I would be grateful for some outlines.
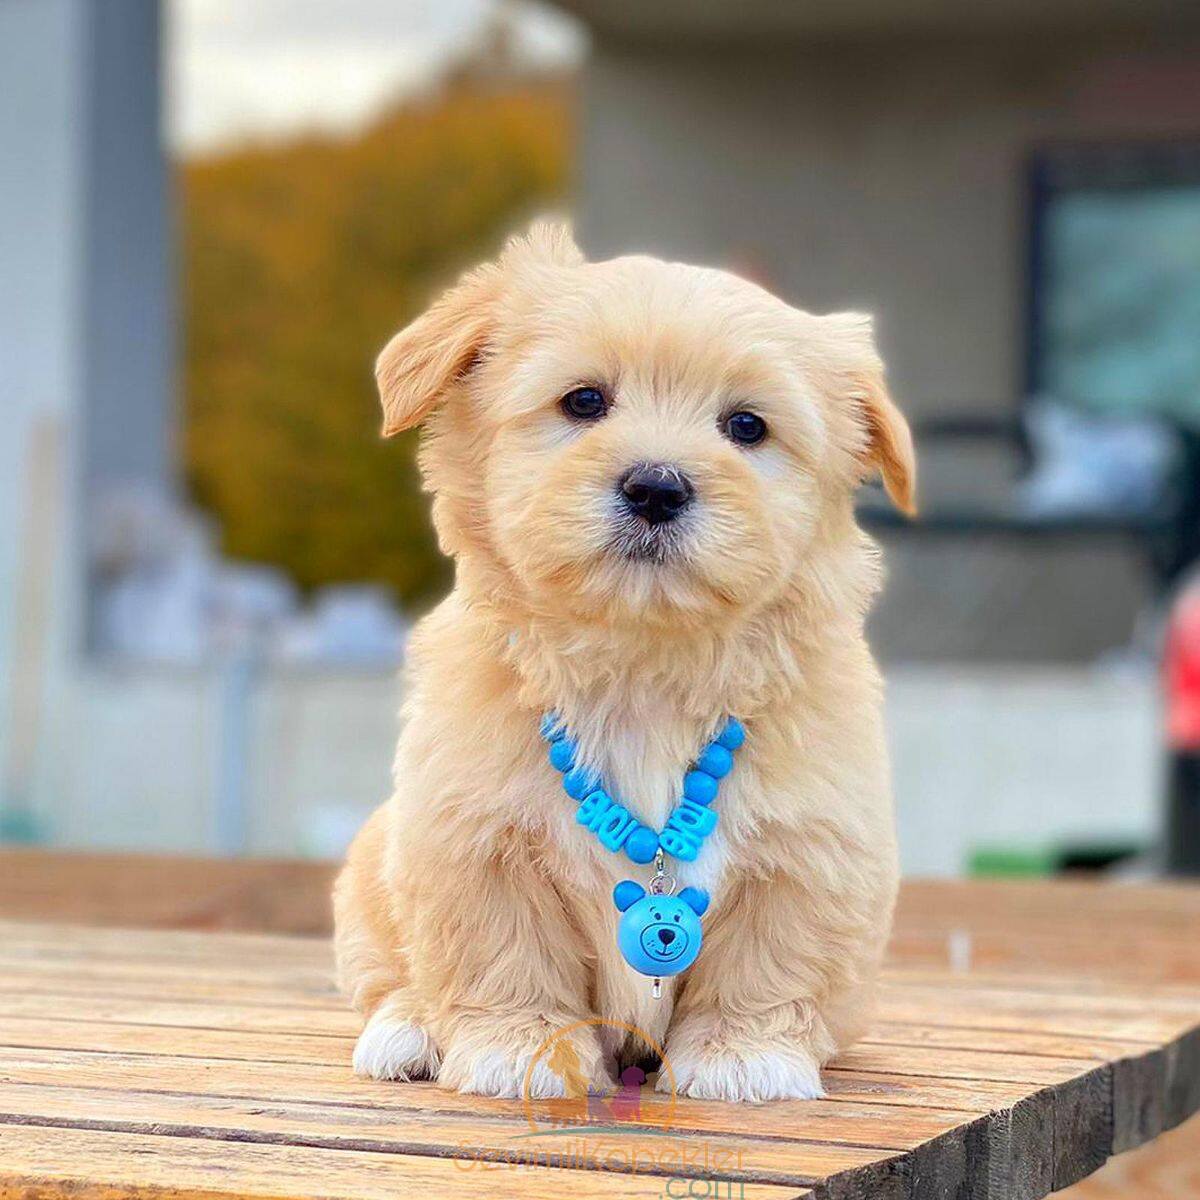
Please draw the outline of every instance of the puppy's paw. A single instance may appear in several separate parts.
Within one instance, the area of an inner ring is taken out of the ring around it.
[[[438,1073],[439,1057],[435,1043],[421,1026],[396,1014],[384,1006],[371,1017],[357,1040],[353,1055],[353,1069],[357,1074],[380,1080],[394,1080],[435,1079]]]
[[[668,1043],[666,1051],[671,1070],[661,1072],[656,1087],[660,1090],[670,1090],[672,1075],[677,1094],[696,1099],[754,1103],[790,1099],[815,1099],[824,1096],[818,1064],[814,1057],[802,1047],[784,1042],[769,1042],[762,1045],[744,1044],[725,1046],[714,1044],[678,1047]]]
[[[519,1028],[487,1028],[480,1024],[456,1034],[450,1043],[438,1077],[440,1085],[462,1092],[500,1098],[550,1099],[586,1095],[590,1087],[610,1088],[612,1084],[592,1029],[581,1029],[563,1036],[558,1032],[571,1024],[568,1020],[558,1027],[538,1021]]]

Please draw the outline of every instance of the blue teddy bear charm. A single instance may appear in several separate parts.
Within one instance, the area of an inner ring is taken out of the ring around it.
[[[626,880],[617,884],[613,893],[614,904],[622,914],[618,929],[618,946],[625,960],[638,972],[655,978],[678,975],[694,962],[701,948],[702,934],[700,918],[709,906],[709,896],[704,890],[686,886],[677,896],[646,889],[635,881]]]

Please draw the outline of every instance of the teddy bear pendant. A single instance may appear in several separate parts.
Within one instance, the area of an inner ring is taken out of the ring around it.
[[[613,896],[614,904],[621,913],[617,937],[618,946],[627,963],[637,971],[654,979],[654,998],[661,996],[661,977],[678,975],[696,960],[702,944],[701,917],[709,905],[708,892],[694,887],[685,887],[677,896],[673,895],[674,881],[666,878],[660,864],[649,890],[629,879],[615,885]]]

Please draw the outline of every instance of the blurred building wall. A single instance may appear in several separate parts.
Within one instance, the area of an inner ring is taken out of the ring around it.
[[[878,314],[880,340],[896,392],[913,415],[1010,408],[1024,387],[1027,168],[1032,150],[1052,141],[1195,135],[1200,129],[1200,39],[1081,30],[1048,36],[1035,31],[971,38],[874,32],[853,39],[721,44],[688,41],[686,27],[678,41],[644,43],[599,34],[585,71],[579,229],[590,250],[603,254],[641,247],[674,256],[732,264],[815,312],[858,307]]]
[[[0,826],[27,834],[26,809],[59,792],[64,761],[45,749],[60,738],[75,682],[84,665],[88,523],[105,488],[117,485],[166,490],[175,472],[170,455],[173,284],[168,267],[166,172],[159,131],[159,6],[155,0],[5,0],[0,5],[0,408],[0,786]]]
[[[565,0],[593,29],[593,47],[585,72],[579,197],[581,240],[597,255],[634,249],[732,266],[812,311],[859,308],[872,312],[896,397],[912,418],[1014,414],[1026,390],[1030,166],[1036,149],[1062,142],[1195,137],[1200,130],[1200,7],[1171,0],[1111,0],[1093,5],[1000,3],[978,7],[906,0],[848,0],[843,6],[754,3],[644,6]],[[1154,591],[1147,555],[1135,536],[1121,534],[1023,539],[1013,533],[926,534],[884,533],[892,584],[874,621],[876,645],[887,659],[1086,662],[1128,643]],[[922,452],[921,505],[926,513],[977,508],[1011,512],[1015,447],[997,442],[966,457]]]

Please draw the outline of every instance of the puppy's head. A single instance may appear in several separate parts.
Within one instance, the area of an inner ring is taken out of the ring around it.
[[[761,289],[727,273],[633,256],[589,264],[562,228],[536,225],[527,237],[510,243],[498,262],[474,270],[389,343],[376,364],[387,435],[426,421],[428,432],[421,462],[443,548],[461,560],[503,574],[506,590],[538,608],[596,620],[687,621],[759,605],[789,585],[831,515],[846,517],[863,474],[878,470],[893,501],[907,512],[913,508],[914,466],[910,431],[886,393],[868,319],[854,314],[815,316],[794,309]]]

